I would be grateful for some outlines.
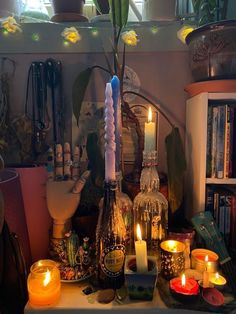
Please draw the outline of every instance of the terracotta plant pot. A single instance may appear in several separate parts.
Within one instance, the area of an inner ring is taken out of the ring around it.
[[[88,21],[88,19],[84,16],[83,15],[83,9],[85,1],[86,0],[52,0],[52,5],[54,13],[54,16],[50,19],[54,22],[69,22],[84,21]]]
[[[83,0],[52,0],[52,4],[54,12],[54,14],[69,13],[75,13],[82,14],[83,12],[83,8],[85,1]]]
[[[193,78],[196,82],[215,79],[236,79],[236,43],[235,39],[236,35],[236,20],[227,20],[219,22],[205,25],[196,29],[187,36],[186,42],[190,50],[190,67],[192,71]]]

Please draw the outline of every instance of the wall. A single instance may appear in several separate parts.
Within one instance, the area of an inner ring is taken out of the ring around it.
[[[63,76],[64,96],[66,107],[66,119],[67,123],[66,128],[66,140],[70,140],[71,136],[71,90],[74,79],[79,72],[88,66],[96,64],[105,65],[104,56],[102,52],[102,44],[108,51],[110,50],[109,37],[109,28],[102,26],[99,30],[102,37],[90,38],[89,28],[80,28],[83,40],[77,46],[63,47],[62,40],[59,36],[64,26],[59,26],[44,24],[39,26],[35,24],[27,25],[23,25],[23,34],[16,34],[1,38],[0,57],[7,56],[16,61],[16,72],[11,87],[10,101],[12,110],[15,116],[22,115],[25,101],[27,76],[27,72],[31,62],[39,60],[45,60],[50,57],[61,60],[63,67]],[[131,48],[127,53],[126,64],[135,70],[141,81],[141,91],[155,101],[160,104],[176,125],[180,127],[181,134],[184,135],[185,119],[185,101],[187,96],[183,89],[192,80],[188,65],[188,52],[187,47],[180,43],[176,36],[176,32],[180,26],[178,22],[157,25],[158,26],[158,33],[152,32],[157,26],[147,23],[143,26],[135,25],[140,41],[137,47]],[[104,88],[107,78],[102,77],[98,70],[95,77],[92,81],[89,89],[86,94],[85,100],[98,101],[104,101]],[[160,122],[159,163],[160,161],[159,169],[166,171],[164,139],[170,129],[166,122],[162,118]],[[41,41],[36,43],[29,39],[29,35],[40,31]],[[138,99],[134,99],[133,103],[143,103],[143,101]]]

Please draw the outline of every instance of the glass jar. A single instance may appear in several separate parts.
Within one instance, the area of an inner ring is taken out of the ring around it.
[[[59,300],[61,287],[60,277],[60,273],[55,261],[44,259],[46,260],[40,260],[32,265],[30,269],[30,273],[28,277],[27,284],[30,304],[34,306],[47,306],[51,305],[55,303]]]
[[[154,255],[158,256],[158,251],[159,245],[162,240],[166,238],[168,226],[168,202],[164,195],[159,192],[160,184],[159,176],[156,168],[157,164],[157,151],[152,151],[148,152],[143,152],[143,169],[141,174],[140,183],[140,188],[141,192],[135,197],[133,209],[134,213],[134,221],[135,227],[139,222],[141,229],[142,233],[142,237],[147,243],[147,249],[149,255]]]

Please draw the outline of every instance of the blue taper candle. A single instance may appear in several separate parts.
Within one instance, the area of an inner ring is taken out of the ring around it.
[[[120,170],[121,154],[120,148],[121,124],[121,112],[120,93],[120,83],[119,78],[115,75],[114,75],[111,81],[112,91],[113,104],[114,112],[115,136],[116,148],[116,162],[115,166],[116,172],[119,172]]]

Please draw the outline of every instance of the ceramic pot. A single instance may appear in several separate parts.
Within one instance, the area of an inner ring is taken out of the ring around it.
[[[6,17],[12,14],[15,15],[19,15],[20,11],[20,5],[19,1],[15,0],[1,0],[0,3],[0,17],[2,16]]]
[[[52,0],[52,5],[54,13],[54,16],[50,19],[54,22],[85,22],[89,20],[83,15],[83,9],[85,1],[86,0]]]
[[[194,82],[217,79],[236,79],[236,43],[235,39],[236,33],[236,20],[228,20],[201,26],[189,34],[186,39],[186,42],[189,47],[190,53],[190,66]]]
[[[69,13],[75,13],[82,14],[83,12],[83,8],[85,1],[86,0],[52,0],[52,4],[54,12],[54,14]]]
[[[144,273],[138,273],[136,270],[136,259],[135,255],[127,255],[126,257],[124,270],[126,286],[128,291],[129,298],[136,300],[147,300],[149,301],[153,299],[153,295],[154,293],[158,275],[157,267],[156,258],[152,256],[148,256],[148,271]]]
[[[163,20],[167,21],[176,19],[175,12],[176,4],[176,0],[144,0],[143,7],[143,20],[151,21],[154,20],[159,20],[159,21]]]

